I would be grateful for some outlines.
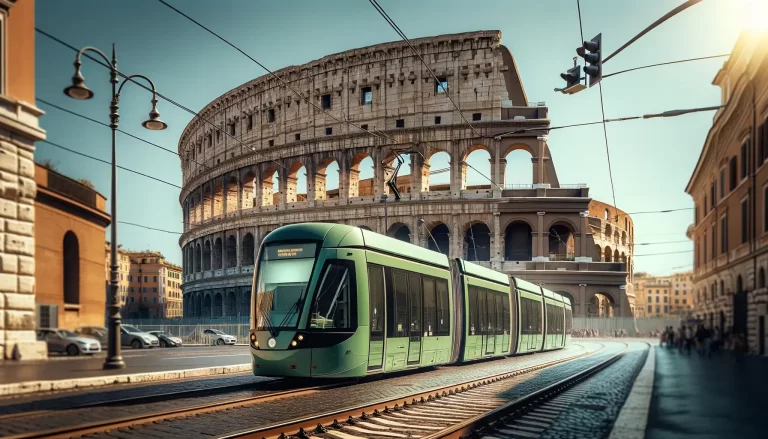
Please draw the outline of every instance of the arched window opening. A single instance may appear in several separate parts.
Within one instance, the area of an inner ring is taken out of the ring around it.
[[[605,235],[604,235],[606,240],[612,240],[613,230],[610,224],[606,222],[605,227]]]
[[[236,296],[233,290],[226,293],[226,299],[224,303],[224,316],[236,316],[238,315],[237,311],[237,307]]]
[[[279,171],[275,168],[270,168],[263,174],[262,189],[262,206],[275,206],[279,205],[280,195]]]
[[[408,226],[402,223],[394,223],[390,228],[386,235],[402,241],[410,243],[411,241],[411,234],[410,230]]]
[[[616,249],[615,251],[614,249],[613,260],[615,262],[619,262],[621,261],[620,256],[618,249]]]
[[[411,192],[411,183],[413,180],[411,164],[411,154],[399,154],[400,158],[403,162],[400,166],[396,183],[397,188],[401,195],[403,195]],[[384,161],[383,171],[384,175],[384,189],[385,193],[390,194],[391,192],[387,183],[391,178],[398,163],[395,154],[391,153]]]
[[[246,233],[243,239],[242,256],[242,266],[249,266],[254,265],[254,247],[255,242],[254,237],[251,233]]]
[[[493,189],[490,179],[492,179],[491,168],[491,155],[487,150],[480,148],[469,153],[465,159],[461,166],[462,176],[462,189],[471,190],[482,190]]]
[[[428,249],[442,253],[448,256],[450,249],[450,234],[448,226],[442,223],[438,223],[431,228],[430,231],[431,236],[428,240]]]
[[[504,174],[503,183],[499,184],[508,189],[521,189],[530,188],[533,183],[533,171],[532,156],[530,152],[525,149],[520,148],[511,150],[504,158],[505,162],[502,162],[504,169]]]
[[[219,317],[224,315],[223,312],[223,299],[222,294],[218,293],[216,293],[214,297],[213,310],[213,317]]]
[[[194,259],[193,263],[194,268],[194,272],[197,273],[201,271],[202,253],[202,248],[200,242],[195,245],[194,255]]]
[[[237,244],[236,239],[234,235],[230,235],[227,239],[226,244],[226,268],[231,268],[237,266]]]
[[[743,291],[744,291],[743,284],[742,276],[740,274],[737,278],[736,288],[736,292],[739,293]]]
[[[526,222],[518,221],[508,225],[505,230],[505,243],[504,258],[508,261],[528,261],[532,260],[532,229]]]
[[[610,214],[608,208],[604,209],[604,220],[609,221],[610,219]]]
[[[203,271],[207,271],[211,269],[211,244],[209,240],[206,240],[204,244],[203,251]]]
[[[243,179],[242,196],[242,209],[250,209],[254,207],[256,195],[254,186],[255,176],[252,172],[247,172]]]
[[[446,151],[438,151],[428,157],[428,163],[425,163],[425,169],[423,177],[423,187],[422,191],[428,191],[432,192],[439,191],[450,191],[451,169],[451,157]]]
[[[80,304],[80,268],[79,245],[78,239],[74,232],[68,231],[64,237],[63,243],[64,299],[64,304]]]
[[[216,178],[214,182],[214,203],[213,208],[214,210],[213,215],[216,217],[223,215],[223,205],[224,191],[223,182],[221,178]]]
[[[211,219],[211,208],[212,198],[211,185],[207,184],[203,186],[202,206],[201,204],[202,216],[202,220],[207,221]]]
[[[603,258],[603,254],[602,250],[600,246],[596,244],[595,247],[595,255],[596,259],[593,261],[597,262],[601,262],[602,258]]]
[[[213,269],[215,270],[223,268],[222,267],[223,247],[223,243],[221,238],[216,238],[214,245],[213,252]]]
[[[212,315],[212,302],[211,295],[206,293],[203,299],[201,317],[211,317]]]
[[[721,280],[719,286],[719,296],[723,296],[725,293],[724,282],[725,281]]]
[[[613,306],[614,306],[612,298],[608,294],[596,293],[590,300],[587,312],[589,317],[613,317],[614,313]]]
[[[286,203],[307,202],[307,171],[305,166],[302,163],[298,162],[293,164],[289,170],[286,182]]]
[[[479,222],[471,225],[465,232],[463,253],[467,261],[490,261],[491,252],[490,237],[490,230],[486,224]]]
[[[562,224],[555,224],[549,228],[549,259],[552,260],[564,260],[562,261],[574,260],[575,250],[575,240],[573,234],[573,232],[569,226]]]
[[[612,250],[610,247],[606,246],[604,250],[604,262],[612,262],[612,257],[613,255]]]
[[[352,158],[348,179],[349,185],[347,189],[349,198],[364,197],[374,196],[375,190],[373,178],[374,176],[374,166],[372,157],[366,153],[360,153]]]

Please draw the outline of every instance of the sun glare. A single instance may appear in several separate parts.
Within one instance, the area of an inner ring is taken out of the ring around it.
[[[768,31],[768,0],[733,0],[741,15],[742,21],[741,25],[744,30],[759,31]]]

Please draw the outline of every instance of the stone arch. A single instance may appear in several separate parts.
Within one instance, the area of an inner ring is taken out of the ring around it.
[[[286,195],[286,203],[307,202],[307,168],[301,161],[294,161],[288,168],[285,187]]]
[[[252,170],[248,170],[243,177],[242,192],[242,209],[252,209],[255,205],[254,201],[256,197],[254,184],[255,182],[255,175]]]
[[[627,245],[627,233],[626,231],[622,231],[621,236],[621,244],[625,246]]]
[[[231,268],[237,266],[237,241],[234,235],[230,234],[226,239],[226,249],[225,268]]]
[[[215,292],[213,300],[213,304],[212,317],[220,317],[224,315],[223,298],[222,294],[219,292]]]
[[[428,191],[432,192],[437,191],[450,191],[450,185],[453,171],[452,166],[452,157],[448,151],[437,149],[430,149],[427,153],[424,166],[425,167],[423,187]]]
[[[247,266],[254,265],[255,240],[253,234],[249,233],[246,233],[243,238],[242,251],[241,257],[243,266]]]
[[[576,229],[573,224],[563,219],[552,222],[548,230],[549,234],[548,252],[550,260],[573,260],[575,256],[575,238],[574,234]]]
[[[231,290],[226,293],[226,296],[224,302],[224,316],[237,316],[237,303],[236,296],[233,290]]]
[[[601,248],[600,245],[596,244],[595,245],[595,254],[597,258],[598,259],[594,262],[599,262],[601,261],[603,257],[603,253]]]
[[[513,220],[506,226],[504,234],[504,259],[510,261],[528,261],[532,260],[532,255],[533,229],[527,221],[519,220]]]
[[[367,152],[360,152],[353,156],[351,160],[348,178],[348,196],[351,198],[374,195],[375,191],[374,184],[374,165],[372,155]],[[364,180],[365,184],[360,180]]]
[[[339,170],[340,170],[339,163],[336,159],[328,157],[323,159],[318,162],[317,172],[315,174],[315,200],[323,200],[340,197],[339,188],[340,188],[339,179],[340,175]],[[330,171],[335,173],[329,186],[328,178],[329,168],[330,166]]]
[[[202,255],[202,247],[200,243],[198,243],[200,242],[196,243],[194,249],[194,253],[193,268],[195,273],[197,273],[201,271]]]
[[[605,230],[604,235],[606,240],[610,241],[612,239],[613,235],[613,231],[612,227],[610,223],[606,222],[605,226]]]
[[[415,178],[413,172],[414,168],[412,166],[411,154],[407,153],[400,153],[399,156],[402,161],[399,168],[396,183],[397,188],[401,195],[406,194],[411,192],[411,183]],[[385,154],[385,158],[382,163],[383,165],[383,177],[385,193],[390,194],[390,189],[387,183],[392,176],[398,164],[397,155],[389,147],[383,151]]]
[[[575,296],[568,291],[562,290],[556,290],[555,292],[559,294],[568,299],[569,299],[572,309],[575,309],[576,305]]]
[[[204,243],[203,250],[203,271],[211,270],[211,253],[212,249],[210,240],[206,239]]]
[[[626,252],[621,252],[620,259],[621,262],[626,263],[627,263],[627,257],[625,253]]]
[[[612,250],[610,246],[606,246],[604,250],[604,262],[612,262],[612,257],[613,255]]]
[[[63,295],[65,304],[72,304],[76,305],[80,304],[80,257],[79,242],[76,234],[72,231],[67,231],[64,236],[63,241],[63,249],[62,253],[63,259]]]
[[[204,294],[202,301],[201,317],[211,317],[213,314],[212,298],[210,294]]]
[[[428,241],[428,249],[439,252],[449,256],[450,252],[450,230],[448,226],[441,222],[437,222],[428,227],[429,232],[431,236]]]
[[[612,317],[615,315],[614,311],[616,304],[615,298],[609,292],[597,292],[590,295],[588,302],[587,316],[592,317]]]
[[[280,189],[280,181],[279,183],[280,175],[276,166],[270,166],[262,173],[261,190],[262,193],[261,206],[275,206],[279,204]]]
[[[489,179],[493,178],[492,168],[493,156],[490,149],[482,145],[476,145],[467,149],[460,164],[461,180],[461,189],[493,189],[495,188]]]
[[[529,145],[521,144],[513,144],[505,149],[500,161],[502,166],[503,176],[501,184],[507,189],[510,189],[530,187],[534,182],[534,160],[535,155],[532,149]]]
[[[463,254],[465,260],[472,261],[490,261],[491,255],[491,235],[490,228],[483,221],[474,221],[465,226],[465,231],[463,245]]]
[[[410,229],[406,224],[399,222],[392,224],[387,232],[387,235],[401,241],[411,243],[411,233]]]
[[[223,268],[223,243],[221,237],[216,237],[213,248],[213,264],[212,269],[216,270]]]
[[[226,213],[232,213],[238,210],[238,197],[239,185],[237,179],[235,175],[230,175],[227,181],[226,190]]]
[[[615,262],[619,262],[621,261],[620,256],[618,249],[616,249],[615,251],[614,249],[613,260]]]

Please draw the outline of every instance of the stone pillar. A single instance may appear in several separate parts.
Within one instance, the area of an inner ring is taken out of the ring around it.
[[[297,202],[298,199],[297,194],[297,178],[289,176],[285,176],[285,188],[282,192],[281,198],[286,202],[281,204],[288,204]]]
[[[578,243],[580,251],[579,256],[583,258],[587,258],[589,253],[588,252],[588,239],[590,228],[589,226],[588,213],[587,211],[579,213],[582,218],[582,231],[579,238],[579,243]]]
[[[326,184],[327,174],[318,172],[314,174],[314,182],[315,180],[314,189],[314,200],[326,200]]]
[[[210,206],[206,206],[211,210],[209,210],[210,214],[209,219],[213,219],[215,215],[215,194],[216,188],[215,179],[212,179],[209,183],[210,190],[209,194],[210,196]]]
[[[494,181],[499,185],[502,189],[494,186],[495,190],[499,191],[499,198],[501,195],[501,190],[506,189],[506,170],[507,160],[504,158],[499,158],[497,165],[497,174]]]
[[[384,168],[388,165],[381,164],[381,159],[379,153],[375,153],[371,156],[374,162],[373,190],[373,194],[377,199],[381,194],[385,193],[385,181],[386,177]]]
[[[547,136],[537,136],[538,143],[537,148],[537,155],[538,157],[535,176],[536,174],[538,179],[534,182],[538,184],[543,184],[547,182],[545,170],[545,164],[546,144]]]
[[[237,185],[237,206],[235,210],[235,215],[240,215],[243,208],[243,188],[242,175],[238,172]]]
[[[418,200],[422,198],[422,192],[428,192],[429,172],[430,166],[424,162],[424,160],[420,154],[414,153],[410,155],[411,161],[411,200]]]
[[[544,226],[544,218],[545,212],[537,212],[537,230],[535,238],[535,248],[534,261],[536,257],[541,258],[548,257],[548,253],[545,253]]]
[[[344,155],[338,161],[338,181],[339,205],[345,205],[349,204],[351,189],[351,176],[352,172],[350,158]],[[357,185],[358,178],[355,184]]]
[[[493,219],[492,244],[491,263],[493,270],[501,270],[502,263],[503,257],[501,250],[501,243],[500,218],[500,212],[493,212]]]
[[[222,217],[226,217],[228,210],[228,198],[229,194],[228,187],[228,179],[225,175],[221,177],[222,183],[222,199],[221,203],[222,207]]]
[[[242,263],[242,234],[240,229],[236,229],[235,231],[236,245],[236,267],[241,267]]]
[[[452,215],[451,220],[450,229],[449,239],[450,237],[449,256],[452,259],[459,258],[463,258],[462,252],[463,246],[463,236],[460,232],[460,226],[456,215]]]
[[[578,316],[583,317],[587,317],[587,307],[586,290],[587,284],[579,284],[579,289],[578,302],[579,300],[578,309]]]

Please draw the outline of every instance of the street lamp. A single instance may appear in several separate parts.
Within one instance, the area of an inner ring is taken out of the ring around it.
[[[117,199],[116,132],[119,120],[118,107],[120,93],[124,85],[135,78],[141,78],[148,82],[152,90],[152,108],[149,114],[149,119],[142,123],[143,127],[150,130],[164,130],[168,125],[160,119],[160,115],[156,107],[157,100],[155,86],[150,79],[142,75],[131,75],[126,77],[118,87],[118,73],[115,47],[113,43],[111,60],[101,51],[93,47],[85,47],[78,51],[74,64],[75,68],[75,73],[72,78],[72,84],[64,89],[64,93],[71,98],[79,100],[86,100],[92,98],[95,94],[85,85],[84,78],[80,72],[82,54],[89,51],[98,54],[105,60],[110,71],[110,82],[112,86],[112,99],[110,105],[110,127],[112,131],[111,192],[111,214],[110,283],[107,308],[108,312],[108,349],[107,356],[103,365],[103,369],[117,369],[126,367],[121,355],[120,333],[121,319],[118,295],[119,272],[117,258]]]

